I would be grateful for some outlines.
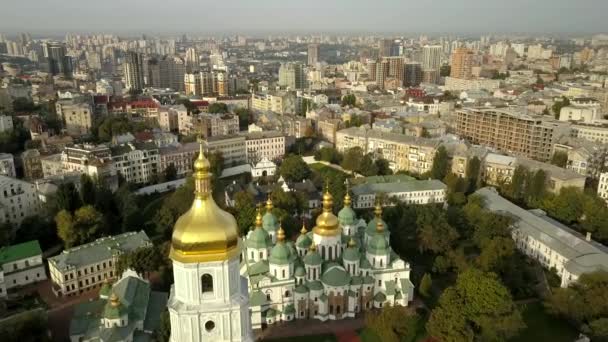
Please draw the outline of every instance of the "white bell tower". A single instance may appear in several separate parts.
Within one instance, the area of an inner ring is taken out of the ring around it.
[[[241,240],[238,235],[238,227],[234,217],[217,206],[211,195],[210,164],[204,156],[201,143],[201,150],[198,158],[194,163],[195,198],[190,209],[177,220],[172,237],[170,256],[173,262],[174,284],[171,289],[168,305],[170,316],[172,342],[246,342],[253,341],[253,337],[249,309],[249,298],[246,280],[241,277],[239,269],[241,247]]]

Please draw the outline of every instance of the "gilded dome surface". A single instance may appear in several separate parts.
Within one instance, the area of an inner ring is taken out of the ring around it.
[[[190,209],[177,220],[172,237],[170,256],[172,260],[185,263],[194,263],[227,260],[239,254],[240,247],[237,222],[233,216],[219,207],[215,202],[211,194],[211,178],[209,161],[205,158],[201,144],[199,156],[194,163],[195,197]]]
[[[316,225],[313,229],[314,234],[325,236],[338,236],[341,234],[341,230],[339,227],[339,223],[338,218],[334,215],[332,211],[333,207],[333,198],[329,191],[327,187],[323,196],[323,212],[317,217],[316,221]]]

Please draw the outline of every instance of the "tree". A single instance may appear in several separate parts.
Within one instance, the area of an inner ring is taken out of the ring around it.
[[[177,179],[177,170],[174,164],[172,163],[170,163],[167,167],[164,172],[163,179],[165,182],[172,181],[176,179]]]
[[[159,250],[155,247],[142,247],[133,251],[120,255],[117,265],[117,274],[119,275],[129,268],[140,274],[146,276],[158,269],[162,263],[162,256]]]
[[[422,296],[427,297],[429,297],[431,293],[432,283],[431,275],[427,273],[425,273],[422,278],[419,287],[419,292]]]
[[[348,94],[343,97],[341,103],[342,107],[346,106],[350,106],[352,107],[356,106],[357,99],[355,95],[353,94]]]
[[[577,281],[572,283],[568,288],[555,288],[545,301],[545,306],[550,313],[564,317],[568,319],[587,334],[593,339],[603,340],[608,337],[606,326],[608,322],[608,272],[604,271],[597,271],[595,272],[582,274]]]
[[[12,225],[8,222],[3,222],[5,223],[0,224],[0,247],[8,246],[12,244],[13,238],[13,230]]]
[[[378,174],[378,169],[375,163],[371,154],[372,153],[367,153],[369,154],[364,155],[357,169],[357,172],[367,177],[372,176],[374,176]]]
[[[515,244],[510,237],[497,237],[491,239],[483,245],[481,252],[477,259],[477,261],[481,269],[485,271],[492,271],[499,272],[505,267],[505,263],[509,261],[511,256],[515,253]]]
[[[606,202],[602,199],[594,195],[592,196],[586,194],[583,204],[583,214],[584,218],[582,221],[582,227],[584,231],[593,233],[596,238],[601,241],[604,241],[608,239],[608,211],[606,207]]]
[[[357,170],[362,161],[363,157],[363,150],[359,147],[354,147],[347,150],[344,154],[341,165],[345,169],[351,171]]]
[[[447,288],[439,298],[439,304],[432,312],[426,326],[430,335],[444,342],[469,341],[479,340],[488,341],[506,340],[516,335],[525,325],[519,312],[508,290],[504,287],[493,273],[486,273],[474,268],[469,268],[458,276],[456,284]]]
[[[127,186],[121,186],[116,193],[116,200],[119,214],[122,219],[120,232],[125,232],[130,231],[139,226],[144,220],[142,213],[138,205],[136,196],[130,190]]]
[[[564,96],[561,97],[563,98],[559,101],[555,101],[555,102],[552,107],[552,109],[554,113],[556,119],[559,119],[560,113],[562,108],[570,105],[570,102],[568,98]]]
[[[248,192],[244,191],[240,191],[235,194],[234,199],[235,203],[235,207],[238,208],[236,219],[242,236],[246,235],[248,231],[253,225],[255,220],[256,214],[256,209],[253,195]]]
[[[366,313],[365,320],[365,326],[373,332],[377,336],[379,341],[388,342],[413,342],[416,338],[418,323],[420,319],[416,314],[409,313],[407,309],[399,305],[392,306],[389,304],[379,311],[370,311]]]
[[[437,150],[434,157],[432,167],[430,173],[431,178],[440,180],[444,179],[448,171],[449,163],[447,151],[444,146],[440,146]]]
[[[374,164],[377,171],[377,175],[390,175],[393,173],[390,167],[388,160],[387,160],[383,158],[379,158],[375,160]]]
[[[507,191],[510,197],[516,201],[521,201],[522,197],[523,198],[526,187],[526,182],[528,174],[528,169],[524,166],[518,165],[515,169],[511,178],[511,182],[508,186],[508,190]]]
[[[154,342],[169,342],[170,337],[171,333],[170,316],[168,310],[164,310],[160,317],[160,322],[159,326],[154,333]]]
[[[553,155],[551,160],[551,164],[564,168],[566,167],[568,159],[568,155],[566,152],[560,151],[555,151]]]
[[[421,252],[430,251],[437,254],[443,253],[449,250],[454,242],[458,239],[459,235],[455,229],[449,225],[441,209],[434,206],[428,206],[418,212],[416,220],[417,232],[419,248]]]
[[[577,221],[582,217],[583,213],[584,194],[580,189],[572,187],[566,187],[561,189],[557,195],[546,196],[542,203],[542,207],[549,215],[566,224],[570,225]]]
[[[80,196],[76,188],[73,183],[64,183],[60,184],[54,198],[58,210],[66,210],[72,212],[81,206]]]
[[[80,177],[80,192],[79,190],[80,197],[80,201],[85,205],[91,205],[95,203],[95,185],[91,177],[83,173]]]
[[[220,102],[216,102],[209,105],[208,110],[209,113],[228,113],[229,111],[228,106],[224,103]]]
[[[544,196],[546,191],[547,175],[545,171],[540,169],[535,172],[530,172],[528,177],[529,179],[526,189],[525,199],[529,206],[537,207]]]
[[[252,115],[250,110],[246,108],[235,108],[234,112],[239,118],[239,128],[242,132],[243,131],[247,130],[251,120],[251,115]]]
[[[341,156],[337,150],[335,148],[331,147],[323,147],[314,152],[316,153],[314,154],[315,160],[327,161],[326,162],[337,164],[340,162]]]
[[[303,160],[301,156],[297,155],[288,155],[283,161],[279,169],[279,173],[283,176],[285,180],[292,182],[299,182],[310,177],[311,171],[307,164]]]
[[[474,192],[480,185],[480,179],[481,163],[480,159],[476,155],[467,162],[465,177],[467,181],[467,188],[466,192],[469,193]]]
[[[96,237],[104,229],[104,220],[103,215],[98,212],[91,205],[86,205],[75,211],[73,215],[69,212],[65,210],[60,211],[56,216],[55,219],[57,226],[57,234],[64,243],[65,247],[68,248],[81,244],[89,242]]]

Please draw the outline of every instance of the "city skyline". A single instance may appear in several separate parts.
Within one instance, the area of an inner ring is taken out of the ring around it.
[[[544,0],[532,2],[524,0],[514,0],[506,4],[498,1],[458,0],[448,2],[434,0],[421,2],[407,1],[386,1],[380,2],[346,1],[323,2],[314,0],[303,3],[280,3],[274,0],[254,3],[243,1],[235,1],[219,4],[208,1],[183,0],[172,2],[148,1],[144,7],[139,1],[125,3],[111,0],[101,3],[79,3],[68,0],[54,0],[38,4],[34,9],[29,2],[18,2],[6,4],[0,16],[0,31],[11,33],[26,30],[30,32],[59,33],[78,31],[92,32],[97,31],[126,33],[137,32],[155,33],[236,32],[244,34],[314,32],[346,33],[359,32],[390,33],[398,32],[461,33],[598,33],[604,31],[603,14],[608,8],[608,2],[597,0],[589,0],[582,3],[563,0]],[[26,13],[30,19],[25,26],[19,13]],[[569,14],[567,20],[560,20],[565,12]]]

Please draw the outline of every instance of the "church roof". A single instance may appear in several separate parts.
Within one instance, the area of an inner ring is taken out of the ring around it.
[[[331,286],[336,286],[336,287],[349,285],[351,276],[343,267],[335,265],[331,267],[325,272],[322,274],[321,279],[322,283]]]

